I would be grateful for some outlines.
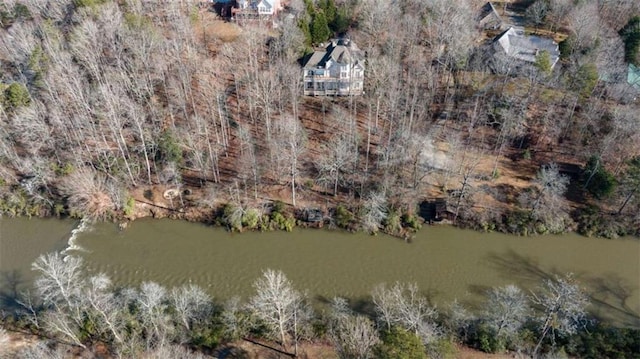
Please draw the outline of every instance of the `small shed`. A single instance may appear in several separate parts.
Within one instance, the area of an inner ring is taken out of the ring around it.
[[[444,220],[453,220],[454,216],[454,212],[449,206],[448,202],[446,198],[433,198],[423,201],[420,205],[420,215],[427,223],[438,222]]]

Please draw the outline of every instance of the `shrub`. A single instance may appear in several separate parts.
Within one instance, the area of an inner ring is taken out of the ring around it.
[[[343,228],[349,228],[353,222],[354,221],[354,217],[353,213],[349,211],[346,207],[342,205],[338,205],[336,208],[335,215],[335,222],[338,227]]]
[[[64,176],[68,175],[72,173],[74,169],[73,165],[70,163],[66,163],[63,165],[54,164],[53,163],[52,168],[54,172],[57,176]]]
[[[425,348],[420,339],[414,334],[404,329],[397,327],[392,327],[391,329],[382,333],[381,337],[382,341],[374,349],[374,357],[381,359],[427,359]]]
[[[505,343],[503,339],[498,338],[492,329],[483,324],[481,324],[476,326],[469,336],[469,342],[468,344],[484,352],[489,353],[494,353],[503,352],[505,349]]]
[[[399,233],[402,229],[402,224],[400,215],[397,210],[391,210],[384,221],[385,230],[389,233]]]
[[[159,159],[170,162],[181,163],[183,158],[182,151],[178,143],[170,131],[164,131],[161,136],[158,142],[159,152]]]
[[[442,338],[437,340],[433,343],[428,346],[427,350],[430,358],[451,359],[456,358],[457,354],[457,349],[454,343],[450,339],[446,338]]]
[[[277,211],[272,217],[272,221],[275,225],[277,229],[284,230],[288,232],[291,232],[295,226],[295,218],[291,217],[286,217]]]
[[[272,214],[278,213],[283,214],[285,209],[285,205],[282,201],[278,200],[273,203],[272,211],[271,209],[272,216],[274,215]]]
[[[638,353],[640,353],[640,330],[636,329],[612,327],[599,323],[588,326],[587,330],[580,331],[580,332],[567,338],[561,343],[564,347],[569,355],[573,357],[590,358],[637,358]]]
[[[78,8],[83,7],[93,7],[101,4],[105,1],[103,0],[75,0],[73,1],[74,5]]]
[[[251,229],[255,229],[257,228],[261,218],[260,214],[256,209],[252,208],[251,208],[246,211],[245,212],[242,217],[242,226]]]
[[[125,216],[129,217],[129,216],[133,215],[135,207],[135,203],[136,203],[134,198],[129,196],[124,207],[124,212]]]
[[[25,85],[15,82],[7,87],[4,92],[4,103],[7,108],[12,109],[24,106],[28,106],[30,104],[31,100],[28,90]]]
[[[228,203],[223,206],[222,213],[223,223],[232,231],[242,231],[242,209],[231,204]]]
[[[404,226],[412,230],[418,230],[422,228],[422,225],[420,221],[419,217],[414,214],[405,213],[402,217],[402,221]]]

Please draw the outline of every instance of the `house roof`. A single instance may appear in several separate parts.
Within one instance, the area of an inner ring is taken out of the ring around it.
[[[502,20],[500,16],[491,2],[487,2],[482,6],[476,19],[479,22],[484,22],[493,20],[502,22]]]
[[[633,65],[634,64],[629,64],[628,68],[627,81],[630,85],[639,90],[640,90],[640,68]]]
[[[265,8],[271,9],[272,7],[271,3],[269,2],[271,1],[265,0],[261,0],[260,2],[259,0],[258,7],[261,3]]]
[[[535,63],[536,57],[540,51],[548,51],[552,67],[556,64],[559,59],[560,55],[558,44],[552,39],[531,35],[525,35],[523,28],[510,27],[496,38],[494,42],[496,46],[509,56],[526,62]]]
[[[303,67],[326,67],[327,62],[331,61],[343,64],[356,63],[362,58],[360,51],[354,43],[348,40],[335,40],[327,46],[325,50],[321,51],[316,51],[308,58]]]

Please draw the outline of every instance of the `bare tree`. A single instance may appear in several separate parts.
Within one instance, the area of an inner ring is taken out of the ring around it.
[[[4,328],[0,328],[0,348],[4,348],[9,342],[11,339],[9,335]]]
[[[296,207],[296,181],[298,177],[299,165],[299,158],[306,149],[307,138],[305,129],[298,119],[289,116],[285,116],[276,123],[275,145],[272,149],[273,157],[278,159],[280,163],[286,164],[285,168],[290,179],[291,192],[292,196],[292,205]]]
[[[531,211],[531,217],[535,220],[537,220],[544,224],[548,230],[554,233],[562,232],[566,228],[566,224],[570,219],[565,209],[566,205],[564,199],[564,195],[570,180],[567,176],[560,174],[558,167],[555,163],[542,166],[533,182],[535,188],[533,192],[524,193],[520,196],[520,200],[523,205]]]
[[[370,192],[363,203],[361,217],[361,221],[363,228],[371,233],[376,233],[381,227],[388,214],[387,201],[386,195],[382,192]]]
[[[574,42],[572,45],[574,51],[581,51],[585,53],[593,52],[593,48],[599,36],[600,19],[598,13],[598,5],[595,3],[584,3],[576,5],[568,15],[568,19],[573,35],[572,39]]]
[[[264,271],[262,276],[255,281],[253,286],[256,291],[256,295],[251,298],[249,302],[249,308],[257,318],[265,324],[279,340],[283,348],[287,350],[288,336],[293,337],[296,351],[297,347],[298,333],[304,323],[309,317],[310,308],[306,305],[304,295],[293,288],[292,284],[283,272],[278,270],[268,269]]]
[[[72,174],[65,178],[61,186],[61,190],[68,198],[70,210],[74,213],[83,214],[93,219],[103,218],[117,207],[110,195],[107,186],[107,179],[103,174],[97,173],[92,169],[84,167],[75,170]]]
[[[497,338],[511,339],[515,337],[522,326],[527,321],[529,314],[529,305],[527,296],[521,289],[514,285],[509,285],[502,287],[492,288],[487,294],[487,300],[484,313],[484,319],[487,324],[494,332]]]
[[[246,335],[249,331],[252,325],[251,318],[247,309],[243,307],[242,301],[239,297],[235,296],[225,302],[223,310],[221,314],[221,321],[224,327],[225,332],[229,338],[238,339]]]
[[[111,280],[104,274],[99,274],[90,278],[85,285],[82,292],[82,304],[89,318],[94,324],[95,330],[108,342],[114,339],[117,344],[121,344],[125,339],[125,330],[126,322],[122,308],[124,304],[113,294],[111,286]]]
[[[543,24],[548,12],[549,8],[548,3],[543,0],[538,0],[526,8],[525,13],[525,17],[536,26]]]
[[[372,349],[380,341],[373,322],[368,318],[361,315],[347,315],[337,321],[332,328],[331,333],[331,337],[340,358],[350,358],[365,359],[373,357]]]
[[[580,328],[586,326],[586,308],[589,303],[588,297],[579,286],[572,274],[567,274],[566,276],[545,280],[543,285],[537,292],[533,292],[531,298],[534,304],[540,307],[541,313],[538,319],[540,334],[539,338],[532,355],[535,358],[539,352],[544,339],[551,333],[553,342],[555,343],[555,336],[559,334],[563,335],[576,333]]]
[[[194,324],[200,323],[204,323],[212,312],[212,304],[210,298],[201,287],[191,284],[180,287],[173,288],[170,295],[172,304],[175,311],[175,315],[185,331],[191,330]]]
[[[446,55],[446,63],[449,68],[454,68],[462,64],[466,63],[467,57],[475,38],[475,25],[473,7],[468,5],[464,0],[428,0],[424,2],[428,10],[426,14],[430,20],[427,26],[427,41],[432,49],[436,52],[436,57],[440,57]]]
[[[398,325],[407,330],[411,331],[422,340],[424,344],[430,344],[441,336],[440,330],[434,321],[437,311],[429,305],[427,300],[424,296],[420,295],[419,290],[416,284],[404,284],[397,282],[390,288],[383,284],[375,287],[372,293],[373,302],[380,321],[389,329],[394,325]]]
[[[40,256],[32,265],[32,270],[39,273],[34,284],[37,292],[42,301],[45,308],[49,309],[42,318],[44,325],[50,332],[61,335],[66,339],[78,346],[85,347],[81,340],[80,328],[84,319],[81,296],[84,281],[82,272],[83,260],[79,257],[72,256],[64,257],[58,253],[50,253]]]
[[[15,357],[18,359],[40,359],[44,358],[51,359],[63,359],[67,358],[64,347],[59,345],[54,348],[50,347],[47,342],[43,341],[37,341],[21,349],[17,352]]]
[[[143,282],[140,287],[140,292],[132,293],[134,296],[135,304],[139,310],[138,314],[139,320],[145,333],[144,337],[148,348],[160,347],[169,343],[170,339],[173,334],[175,328],[171,325],[169,316],[167,312],[168,306],[167,290],[162,286],[154,282]]]
[[[319,175],[318,182],[333,186],[333,195],[336,196],[340,185],[345,186],[349,173],[353,171],[356,160],[354,150],[354,143],[344,132],[340,132],[331,138],[327,144],[322,146],[324,154],[317,163]]]

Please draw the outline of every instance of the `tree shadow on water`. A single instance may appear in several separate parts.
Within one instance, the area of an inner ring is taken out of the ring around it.
[[[589,290],[589,294],[592,306],[592,314],[600,321],[610,322],[625,327],[640,328],[640,300],[637,293],[640,289],[637,285],[635,287],[628,283],[628,281],[615,274],[611,273],[602,276],[585,278],[584,283]],[[635,303],[629,303],[635,300]],[[631,305],[635,304],[635,308]]]
[[[375,309],[374,305],[370,296],[362,296],[353,298],[345,297],[348,301],[348,306],[354,313],[366,316],[371,318],[375,318]],[[332,305],[333,298],[329,298],[321,295],[316,295],[315,300],[320,303],[327,306],[328,309]]]
[[[640,289],[638,284],[634,284],[616,274],[608,273],[594,276],[583,273],[575,273],[575,277],[589,296],[591,305],[589,310],[596,319],[618,326],[640,328],[640,304],[637,293]],[[536,259],[510,250],[504,253],[492,253],[488,255],[487,260],[490,267],[496,270],[502,278],[510,280],[515,284],[525,289],[534,289],[540,285],[546,280],[552,280],[567,274],[555,268],[543,268]],[[487,288],[475,288],[471,286],[470,291],[479,294],[486,295]]]
[[[0,272],[0,310],[12,311],[21,307],[19,303],[17,302],[19,298],[19,289],[23,287],[26,282],[23,277],[20,271],[16,270],[11,270],[9,271],[4,271]]]
[[[541,283],[545,280],[555,279],[559,275],[564,274],[555,268],[543,269],[539,262],[534,258],[520,254],[512,250],[509,250],[504,253],[491,253],[487,256],[487,260],[490,267],[494,269],[505,279],[513,280],[515,284],[522,284],[526,287],[533,287]]]

